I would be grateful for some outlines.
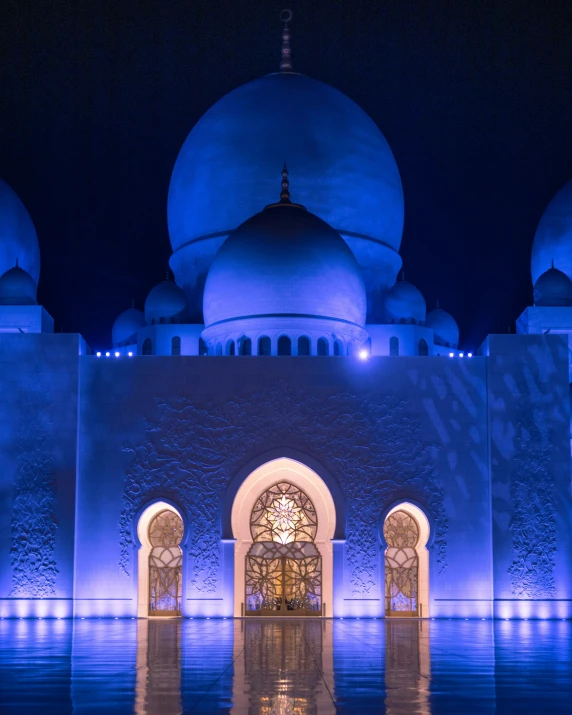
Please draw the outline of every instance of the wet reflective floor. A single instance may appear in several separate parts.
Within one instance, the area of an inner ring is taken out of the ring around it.
[[[0,620],[0,711],[2,715],[37,713],[129,713],[163,715],[179,713],[227,713],[257,715],[301,715],[321,713],[455,714],[470,713],[570,714],[572,710],[572,622],[526,621],[304,620],[184,620]]]

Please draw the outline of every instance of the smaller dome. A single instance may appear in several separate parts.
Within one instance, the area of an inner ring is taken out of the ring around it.
[[[427,314],[426,318],[425,325],[433,330],[435,335],[435,343],[442,344],[451,347],[458,347],[459,341],[459,328],[454,318],[449,313],[438,307]]]
[[[537,306],[572,306],[572,282],[566,274],[553,266],[540,275],[534,286],[534,304]]]
[[[4,273],[0,278],[0,305],[36,305],[36,285],[32,277],[17,265]]]
[[[161,323],[179,323],[184,322],[187,317],[187,299],[182,289],[173,282],[169,280],[165,280],[154,287],[149,293],[145,302],[145,319],[148,324]]]
[[[385,299],[385,312],[389,322],[407,322],[424,323],[426,315],[426,305],[424,297],[418,289],[410,283],[404,280],[400,280],[390,289]]]
[[[145,316],[141,310],[131,307],[120,314],[116,319],[112,328],[112,342],[114,346],[127,343],[133,338],[138,330],[146,325]]]

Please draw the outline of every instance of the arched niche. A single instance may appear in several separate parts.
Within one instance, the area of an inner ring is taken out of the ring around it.
[[[138,599],[137,616],[141,618],[145,618],[149,617],[149,558],[152,546],[149,539],[149,527],[154,518],[163,511],[171,511],[178,515],[185,524],[181,512],[171,504],[163,501],[157,501],[146,507],[140,515],[137,524],[137,535],[140,545],[138,552],[138,577],[137,582]]]
[[[419,530],[419,535],[417,543],[414,547],[418,558],[418,587],[419,617],[428,618],[430,614],[430,606],[429,555],[428,546],[431,539],[431,529],[429,521],[424,511],[418,506],[410,502],[404,501],[396,504],[386,511],[383,517],[381,525],[381,538],[384,557],[388,545],[383,535],[383,527],[387,519],[397,511],[404,511],[414,519]],[[385,580],[384,582],[384,602],[385,598]]]
[[[245,595],[245,562],[246,556],[253,542],[250,526],[252,510],[259,497],[269,488],[275,484],[282,481],[291,483],[306,493],[315,507],[318,525],[314,542],[318,549],[322,558],[322,589],[326,615],[332,615],[333,599],[333,553],[331,541],[334,537],[336,529],[336,509],[330,490],[320,476],[306,465],[288,458],[279,458],[261,465],[250,473],[240,486],[233,501],[231,516],[232,533],[235,540],[234,557],[234,614],[236,618],[242,615]]]

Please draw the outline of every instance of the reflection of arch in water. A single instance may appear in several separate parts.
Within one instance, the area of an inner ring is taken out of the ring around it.
[[[314,543],[321,559],[322,573],[322,595],[325,615],[331,615],[333,600],[333,556],[331,540],[334,536],[336,527],[336,510],[331,493],[326,484],[316,472],[300,462],[285,458],[279,458],[265,463],[256,469],[243,481],[234,498],[231,516],[232,530],[235,540],[235,560],[234,616],[244,615],[245,607],[246,557],[255,541],[251,529],[251,517],[256,503],[267,490],[280,482],[286,482],[301,490],[311,501],[315,509],[317,524]]]
[[[182,713],[181,680],[181,619],[139,619],[137,624],[136,685],[134,715],[148,715],[152,713]]]
[[[412,617],[429,617],[429,557],[427,546],[430,534],[429,522],[423,511],[412,503],[404,502],[393,507],[386,515],[383,524],[383,540],[386,546],[384,562],[385,576],[385,615],[391,617],[407,616]]]
[[[171,616],[181,615],[182,597],[182,550],[180,545],[183,537],[183,522],[180,512],[172,505],[161,500],[150,505],[142,512],[137,525],[137,535],[141,545],[138,554],[138,604],[137,615],[144,618],[150,615]]]
[[[385,619],[385,698],[386,715],[400,715],[404,713],[416,713],[420,715],[430,715],[430,684],[431,680],[430,657],[429,624],[424,621]]]

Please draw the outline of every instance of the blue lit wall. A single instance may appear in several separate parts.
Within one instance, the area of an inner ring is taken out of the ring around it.
[[[495,615],[569,615],[571,594],[569,410],[567,336],[493,336],[485,346],[490,357],[458,358],[431,357],[317,358],[155,357],[109,358],[81,355],[78,336],[54,335],[0,335],[1,422],[0,615],[70,615],[72,593],[77,616],[135,616],[137,612],[137,521],[144,508],[157,499],[174,504],[184,517],[184,614],[232,616],[234,579],[229,515],[235,493],[252,466],[279,456],[298,458],[320,474],[330,486],[338,513],[334,554],[334,615],[383,615],[382,515],[402,500],[422,507],[430,523],[430,610],[434,617],[485,617]],[[523,534],[534,533],[534,544],[521,540]]]
[[[50,615],[63,617],[72,614],[74,545],[78,382],[78,356],[82,341],[78,335],[46,334],[0,334],[0,453],[2,457],[0,473],[0,616]]]
[[[489,407],[491,450],[495,607],[495,614],[500,617],[563,617],[571,615],[572,569],[572,547],[571,532],[572,516],[569,430],[571,425],[568,380],[568,335],[494,335],[487,338]]]
[[[336,480],[338,491],[346,497],[346,520],[337,531],[335,612],[339,615],[381,615],[383,608],[383,562],[380,541],[381,514],[394,503],[407,499],[423,507],[433,527],[430,551],[432,614],[489,615],[492,597],[486,404],[485,359],[460,360],[440,358],[373,358],[365,363],[354,359],[315,358],[311,360],[205,357],[108,359],[81,358],[81,392],[76,579],[76,610],[79,615],[134,615],[136,611],[137,555],[136,521],[143,508],[153,500],[165,499],[178,507],[187,523],[184,610],[188,615],[232,615],[233,562],[222,543],[222,513],[228,513],[236,487],[235,476],[265,453],[305,455]]]

